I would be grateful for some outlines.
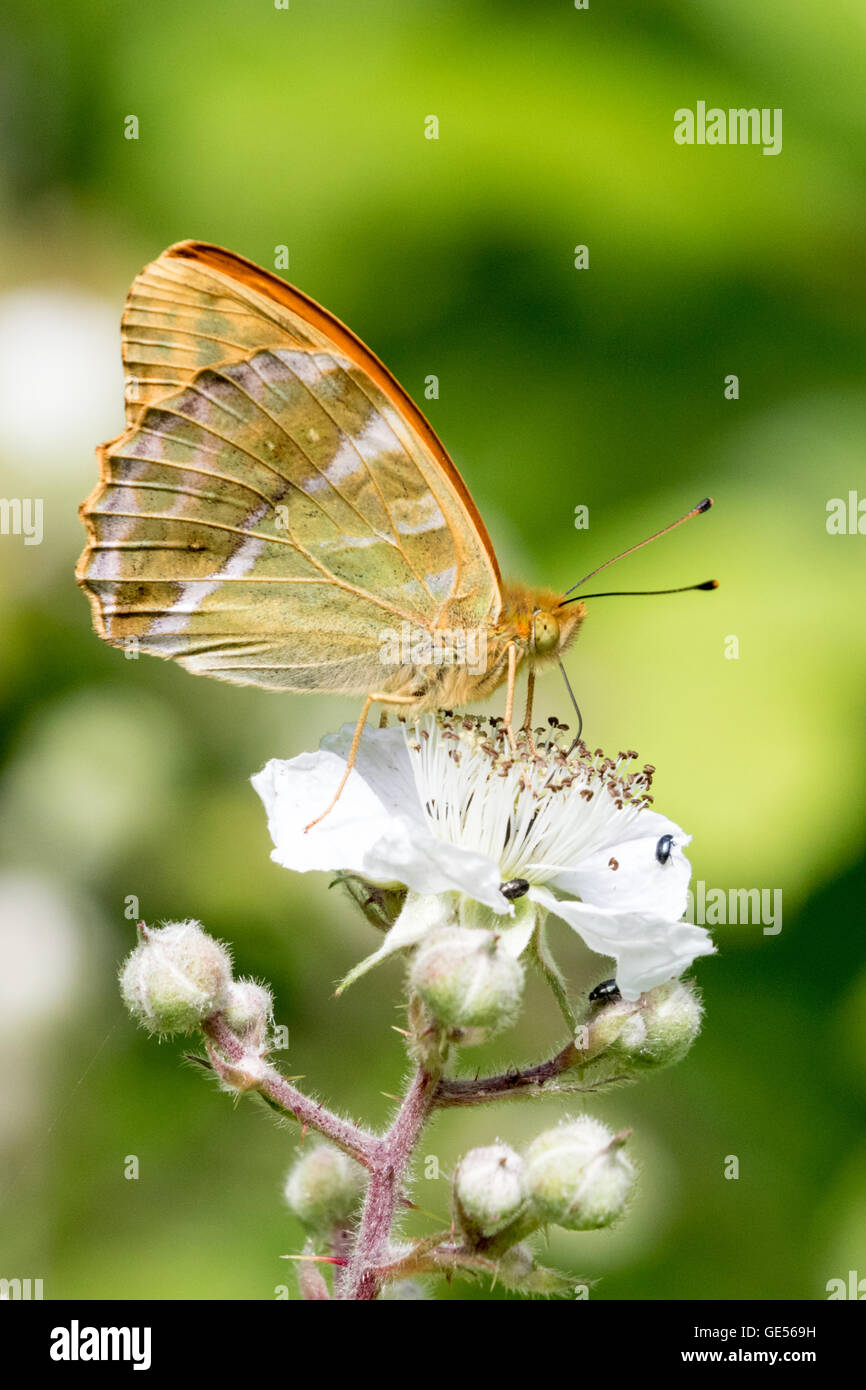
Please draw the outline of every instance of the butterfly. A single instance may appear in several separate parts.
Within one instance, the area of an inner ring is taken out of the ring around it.
[[[306,295],[242,257],[212,245],[187,240],[169,248],[141,272],[132,285],[121,322],[127,428],[99,449],[100,481],[79,510],[89,538],[75,575],[90,600],[96,633],[111,644],[175,660],[191,672],[276,690],[364,696],[340,794],[351,769],[370,707],[375,701],[411,714],[465,705],[506,685],[504,732],[512,746],[515,681],[519,667],[529,668],[525,728],[529,737],[536,667],[563,658],[587,616],[584,600],[568,592],[503,581],[487,530],[461,477],[426,418],[376,356],[342,323]],[[673,526],[710,506],[707,498]]]

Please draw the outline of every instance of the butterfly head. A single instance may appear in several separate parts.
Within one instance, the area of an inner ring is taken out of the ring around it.
[[[562,609],[562,595],[556,591],[530,588],[512,583],[506,586],[504,597],[504,612],[506,636],[517,641],[519,645],[535,663],[560,660],[577,635],[586,613],[586,606],[579,602]]]
[[[575,638],[586,614],[586,607],[582,604],[575,605],[573,609],[566,612],[561,611],[558,598],[555,603],[548,606],[540,606],[533,612],[530,647],[533,656],[538,660],[552,659],[557,661]]]

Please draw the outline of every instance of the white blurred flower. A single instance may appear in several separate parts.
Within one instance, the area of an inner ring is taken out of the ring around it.
[[[171,760],[184,756],[183,730],[168,708],[160,701],[139,691],[133,708],[128,695],[90,687],[86,691],[63,696],[38,708],[0,783],[0,823],[7,857],[22,863],[51,863],[61,868],[73,882],[104,875],[115,857],[126,853],[130,840],[141,834],[171,791]],[[103,746],[124,750],[117,758],[95,757],[92,749]]]
[[[29,1039],[64,1016],[76,999],[82,980],[84,950],[79,922],[68,891],[38,874],[8,872],[0,876],[0,956],[3,966],[0,976],[0,1039]]]
[[[10,466],[24,470],[38,462],[44,483],[45,471],[66,472],[70,457],[91,457],[95,442],[110,435],[114,420],[118,432],[122,427],[123,377],[118,348],[118,316],[115,309],[99,297],[71,286],[44,284],[17,289],[0,296],[0,452]]]
[[[271,762],[251,781],[266,806],[275,862],[294,870],[348,871],[378,884],[400,883],[411,890],[406,908],[379,950],[348,978],[441,926],[450,912],[463,925],[495,925],[507,950],[521,955],[546,911],[571,925],[592,950],[617,961],[617,984],[626,1000],[684,972],[698,956],[714,951],[708,932],[682,920],[691,870],[681,848],[691,840],[676,824],[648,807],[652,768],[631,770],[634,753],[610,759],[581,745],[568,750],[563,730],[554,725],[535,751],[521,734],[516,755],[511,753],[497,721],[439,715],[422,717],[416,725],[364,731],[354,769],[334,809],[306,834],[305,825],[331,800],[345,768],[352,731],[350,724],[324,740],[319,752]]]
[[[8,870],[0,873],[0,1040],[4,1057],[3,1103],[0,1107],[0,1163],[7,1163],[14,1146],[32,1144],[31,1162],[38,1162],[36,1134],[44,1135],[48,1115],[57,1104],[57,1056],[63,1045],[63,1031],[75,1011],[80,1010],[86,997],[94,959],[93,946],[83,925],[89,916],[87,903],[80,901],[67,884],[39,873]]]

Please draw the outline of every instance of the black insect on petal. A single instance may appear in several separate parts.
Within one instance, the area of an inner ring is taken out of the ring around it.
[[[673,835],[665,834],[658,840],[655,851],[655,857],[659,864],[663,866],[669,861],[674,845]]]
[[[500,885],[500,891],[507,900],[513,901],[525,895],[529,890],[530,885],[527,880],[520,878],[516,878],[505,882]]]
[[[612,1002],[620,998],[620,993],[616,984],[616,980],[612,978],[602,982],[593,989],[588,996],[589,1002]]]

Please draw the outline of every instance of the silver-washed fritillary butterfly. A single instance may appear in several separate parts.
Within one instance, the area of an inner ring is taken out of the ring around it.
[[[464,705],[508,682],[504,729],[511,740],[515,673],[526,662],[530,679],[525,726],[529,730],[535,667],[559,660],[578,634],[587,609],[568,593],[503,582],[486,528],[458,472],[428,422],[380,361],[343,324],[303,294],[250,262],[215,246],[188,241],[171,247],[141,272],[131,289],[122,319],[122,349],[126,375],[126,430],[99,449],[100,481],[80,510],[89,538],[75,575],[91,601],[96,632],[108,642],[176,660],[193,673],[279,690],[366,696],[348,765],[350,769],[371,702],[398,705],[410,713]]]

